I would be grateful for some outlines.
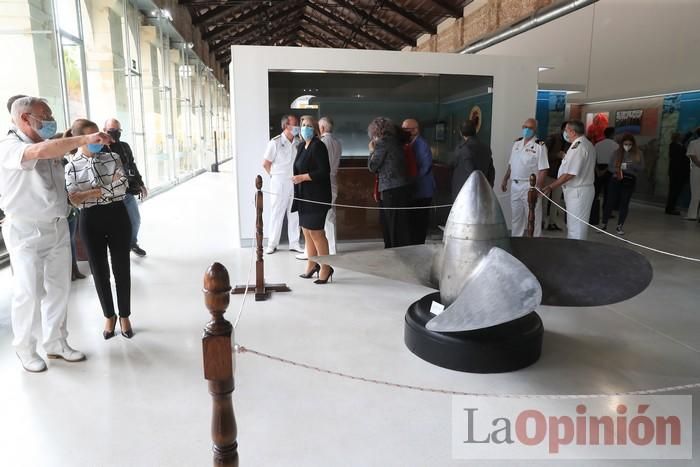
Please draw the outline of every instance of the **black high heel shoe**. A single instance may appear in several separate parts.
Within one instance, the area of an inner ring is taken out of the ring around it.
[[[105,340],[107,340],[115,336],[115,330],[117,321],[117,317],[115,316],[111,318],[108,319],[113,321],[110,331],[104,330],[103,332],[103,336]]]
[[[318,275],[320,271],[321,267],[320,264],[316,263],[316,264],[308,273],[300,274],[299,277],[306,279],[312,278],[315,275],[319,276]]]
[[[126,338],[130,339],[132,338],[134,334],[133,330],[130,325],[129,329],[125,330],[124,329],[122,323],[122,319],[129,319],[127,318],[121,318],[119,319],[120,323],[121,335],[125,337]],[[131,324],[130,321],[129,324]]]
[[[320,273],[319,275],[319,279],[315,280],[314,283],[317,284],[325,284],[330,281],[332,282],[332,277],[334,273],[334,269],[333,268],[329,266],[330,271],[328,277],[327,277],[324,279],[320,279]]]

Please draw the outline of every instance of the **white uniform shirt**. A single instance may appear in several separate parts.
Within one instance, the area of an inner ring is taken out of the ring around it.
[[[613,140],[607,138],[595,144],[596,160],[597,164],[609,164],[612,158],[614,153],[618,150],[619,144]]]
[[[563,160],[558,173],[558,177],[564,174],[570,174],[575,176],[562,186],[565,188],[574,188],[593,185],[594,181],[594,171],[596,163],[595,148],[585,136],[581,136],[572,143]]]
[[[324,133],[320,139],[326,145],[328,152],[330,167],[330,174],[332,182],[333,183],[337,174],[340,163],[340,159],[342,154],[342,146],[339,140],[331,133]]]
[[[528,181],[531,174],[537,175],[538,171],[549,169],[548,154],[544,141],[538,140],[532,137],[526,144],[524,138],[520,138],[513,144],[509,162],[511,169],[511,179],[518,181]]]
[[[687,156],[693,156],[700,161],[700,138],[697,138],[689,143],[686,153]],[[689,160],[691,172],[696,171],[700,172],[700,168],[691,160]]]
[[[291,143],[283,132],[268,142],[263,158],[272,163],[270,170],[270,176],[287,176],[290,180],[293,175],[293,166],[297,151],[297,147],[300,141],[295,137]]]
[[[67,195],[65,184],[62,158],[40,160],[22,161],[25,149],[34,142],[17,128],[13,126],[4,137],[0,138],[0,208],[6,213],[9,218],[17,218],[30,221],[51,222],[59,218],[65,218],[68,212]]]
[[[119,154],[108,152],[95,154],[90,158],[78,151],[65,168],[65,179],[67,188],[70,193],[87,191],[98,187],[102,189],[102,196],[97,199],[92,198],[81,203],[81,208],[87,208],[97,205],[103,205],[124,199],[128,185]]]

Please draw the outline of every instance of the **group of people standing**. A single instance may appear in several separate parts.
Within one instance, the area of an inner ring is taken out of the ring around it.
[[[40,372],[47,369],[45,361],[38,355],[35,328],[43,328],[43,346],[49,359],[59,358],[71,362],[83,361],[86,355],[67,344],[67,307],[70,289],[72,254],[68,216],[74,208],[80,208],[79,223],[80,237],[85,246],[98,297],[106,320],[103,335],[106,340],[114,336],[117,318],[111,290],[108,252],[111,259],[117,294],[117,301],[121,334],[130,339],[133,335],[130,319],[130,250],[142,257],[146,254],[136,241],[140,219],[134,195],[146,196],[147,192],[134,161],[128,144],[120,142],[121,129],[118,120],[108,120],[102,132],[94,122],[78,118],[63,135],[56,136],[57,124],[45,99],[25,96],[14,96],[9,104],[13,124],[0,140],[0,206],[7,216],[2,230],[10,257],[13,275],[12,324],[14,337],[13,345],[23,367],[30,372]]]

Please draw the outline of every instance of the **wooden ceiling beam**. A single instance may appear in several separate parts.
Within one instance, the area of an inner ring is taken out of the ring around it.
[[[432,35],[437,34],[437,27],[429,22],[423,20],[411,12],[401,7],[396,4],[391,0],[384,0],[383,6],[389,10],[399,15],[420,27],[422,29],[427,33]]]
[[[450,0],[427,0],[436,6],[449,15],[450,17],[459,18],[463,17],[463,8],[455,5],[450,2]]]
[[[360,17],[366,21],[378,27],[388,33],[401,40],[404,45],[416,46],[416,39],[400,31],[388,24],[376,18],[369,14],[364,10],[356,6],[347,0],[335,0],[336,4],[340,5],[351,10]]]
[[[329,12],[326,8],[311,1],[307,1],[307,6],[349,30],[351,32],[355,30],[355,26],[348,22],[345,18],[336,13]],[[371,35],[367,32],[363,30],[358,30],[357,34],[376,45],[381,49],[388,50],[396,49],[396,47],[385,42]]]
[[[327,26],[312,18],[307,15],[302,19],[311,25],[335,38],[340,39],[340,44],[337,48],[343,48],[343,45],[348,37],[341,32],[333,29]],[[363,49],[367,49],[368,47],[357,40],[353,40],[354,46]]]

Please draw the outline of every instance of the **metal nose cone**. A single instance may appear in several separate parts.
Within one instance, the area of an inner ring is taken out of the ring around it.
[[[441,257],[442,265],[440,266],[439,283],[442,305],[449,306],[457,298],[472,271],[483,257],[495,246],[510,252],[510,240],[502,211],[493,191],[484,175],[479,171],[474,171],[461,189],[451,209],[445,229],[443,251]]]
[[[499,238],[508,235],[504,217],[499,203],[487,179],[481,171],[474,171],[463,185],[451,209],[445,228],[445,237],[449,237],[476,240]],[[473,232],[464,232],[465,226],[484,226],[477,229],[466,229]],[[478,235],[475,230],[484,233],[488,232],[487,236]]]

